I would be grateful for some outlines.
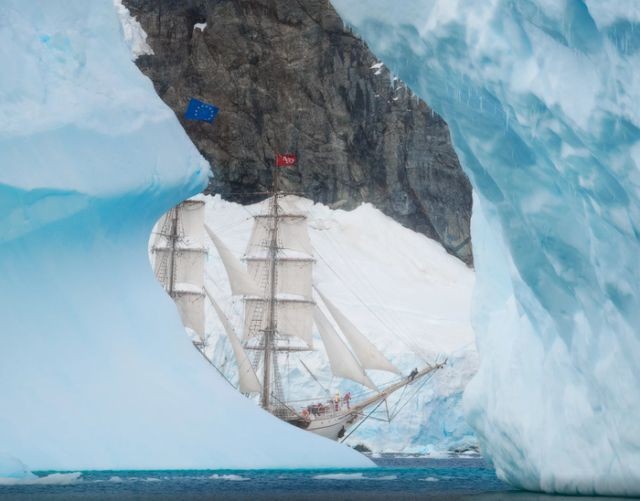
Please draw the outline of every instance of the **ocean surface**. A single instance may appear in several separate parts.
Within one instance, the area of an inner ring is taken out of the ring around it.
[[[477,455],[454,456],[437,458],[387,454],[372,458],[380,468],[357,470],[265,470],[131,471],[37,472],[40,478],[29,482],[0,483],[0,499],[31,500],[83,500],[114,499],[137,500],[301,500],[360,500],[467,499],[471,500],[500,499],[520,501],[540,500],[549,496],[515,491],[499,480],[488,462]],[[548,497],[554,501],[564,498]]]

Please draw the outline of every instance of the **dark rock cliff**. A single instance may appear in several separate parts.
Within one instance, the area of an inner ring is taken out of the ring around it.
[[[142,24],[155,55],[139,57],[137,64],[152,80],[161,98],[181,117],[190,96],[217,104],[222,109],[214,125],[182,121],[187,132],[215,172],[207,192],[221,193],[224,198],[245,203],[256,201],[270,185],[274,151],[298,153],[299,163],[297,169],[284,169],[284,188],[334,206],[351,208],[366,200],[401,223],[441,242],[447,250],[469,264],[472,258],[469,231],[471,208],[471,187],[459,165],[445,122],[380,65],[364,43],[346,28],[327,0],[125,0],[125,4]],[[204,29],[194,28],[195,23],[207,23]]]

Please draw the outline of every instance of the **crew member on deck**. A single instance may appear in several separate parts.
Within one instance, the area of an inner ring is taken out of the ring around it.
[[[343,400],[347,406],[348,409],[350,409],[350,402],[351,396],[350,392],[348,392],[344,395]]]

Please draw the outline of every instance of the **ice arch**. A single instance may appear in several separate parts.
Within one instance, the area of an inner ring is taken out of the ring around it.
[[[475,328],[482,361],[480,370],[466,392],[465,403],[468,417],[501,478],[525,489],[567,493],[640,494],[640,261],[640,4],[632,0],[422,0],[409,2],[332,0],[344,19],[355,27],[384,63],[447,120],[457,152],[475,190],[472,230],[477,277]]]
[[[232,468],[370,466],[370,461],[352,450],[295,429],[266,414],[228,387],[190,345],[173,304],[155,281],[147,259],[147,240],[154,221],[173,204],[203,189],[210,170],[186,136],[172,112],[156,96],[150,81],[141,75],[132,62],[111,0],[27,2],[20,0],[2,0],[0,10],[0,258],[0,453],[17,457],[34,469]]]

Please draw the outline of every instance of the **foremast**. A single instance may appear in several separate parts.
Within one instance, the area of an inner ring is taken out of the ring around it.
[[[182,202],[165,214],[158,223],[154,232],[154,239],[151,251],[154,257],[154,272],[163,287],[176,303],[184,325],[197,334],[197,343],[203,344],[205,333],[204,304],[204,264],[206,253],[204,246],[204,201],[191,199]]]

